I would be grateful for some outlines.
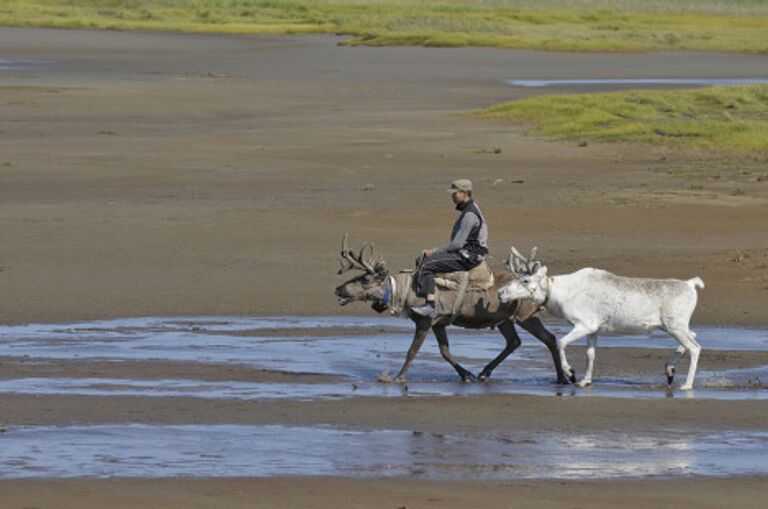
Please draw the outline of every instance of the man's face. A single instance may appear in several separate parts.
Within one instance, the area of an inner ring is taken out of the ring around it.
[[[452,199],[454,204],[457,205],[466,201],[467,195],[465,192],[461,191],[457,191],[452,194]]]

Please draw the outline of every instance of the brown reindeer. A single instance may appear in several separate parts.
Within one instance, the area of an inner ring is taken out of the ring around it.
[[[372,302],[371,307],[379,313],[388,310],[393,314],[401,314],[411,319],[416,327],[413,339],[402,368],[393,379],[388,376],[381,381],[404,382],[409,368],[431,328],[435,335],[443,358],[452,365],[464,382],[488,379],[495,368],[520,345],[521,341],[514,326],[516,322],[546,345],[552,355],[557,375],[557,383],[565,385],[568,381],[564,374],[557,349],[555,336],[548,331],[537,316],[538,307],[530,301],[513,301],[503,304],[498,298],[498,290],[516,277],[513,273],[505,271],[495,275],[493,285],[484,290],[440,290],[436,304],[438,315],[434,318],[423,317],[409,310],[413,307],[423,304],[425,299],[417,296],[413,288],[413,273],[403,272],[394,275],[388,270],[383,259],[378,258],[371,243],[365,242],[356,256],[347,246],[347,235],[343,235],[340,274],[352,269],[363,270],[361,274],[336,287],[335,293],[341,306],[354,301]],[[500,354],[484,367],[477,377],[458,363],[450,352],[446,326],[452,324],[472,329],[497,327],[506,340],[506,345]]]

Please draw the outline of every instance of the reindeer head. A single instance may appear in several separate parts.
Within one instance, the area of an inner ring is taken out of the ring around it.
[[[347,246],[348,235],[345,234],[342,241],[341,256],[341,267],[337,274],[341,274],[352,269],[362,270],[364,272],[334,288],[339,304],[343,306],[353,301],[372,301],[374,309],[379,310],[380,304],[384,299],[386,280],[389,275],[389,272],[384,261],[376,256],[373,244],[365,242],[356,256]]]
[[[532,248],[527,259],[522,256],[513,245],[507,264],[508,269],[517,275],[516,279],[499,289],[498,294],[499,300],[504,303],[519,299],[530,299],[540,304],[546,301],[548,292],[547,267],[535,259],[537,248]]]

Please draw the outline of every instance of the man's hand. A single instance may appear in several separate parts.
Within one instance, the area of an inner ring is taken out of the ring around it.
[[[436,248],[432,248],[423,251],[423,256],[428,257],[434,256],[433,255],[436,250]]]

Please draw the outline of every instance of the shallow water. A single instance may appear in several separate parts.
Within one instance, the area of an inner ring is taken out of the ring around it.
[[[19,60],[15,59],[13,60],[0,58],[0,72],[8,72],[13,71],[26,70],[36,66],[42,65],[47,63],[47,62],[32,60]]]
[[[276,329],[305,332],[308,337],[312,336],[313,329],[329,329],[333,328],[360,329],[361,333],[369,334],[383,328],[388,332],[397,332],[397,337],[402,338],[402,333],[412,334],[413,324],[407,319],[376,316],[365,317],[347,316],[322,316],[306,317],[294,316],[226,317],[198,316],[194,317],[143,317],[57,324],[0,325],[0,347],[4,348],[27,341],[72,340],[75,344],[84,341],[128,340],[159,336],[172,341],[180,335],[188,338],[191,333],[213,336]],[[756,328],[702,326],[692,326],[699,342],[707,349],[750,350],[768,350],[768,330]],[[626,336],[601,339],[600,347],[613,346],[627,346],[657,348],[675,347],[676,342],[664,333],[656,332],[651,335],[651,340],[645,335]],[[558,336],[564,335],[570,328],[566,323],[549,320],[545,326]],[[502,338],[496,331],[480,330],[470,332],[463,336]],[[455,332],[463,330],[458,328],[450,328]],[[283,335],[272,339],[286,339]]]
[[[654,378],[622,377],[600,377],[593,388],[555,387],[551,358],[544,346],[521,331],[524,344],[495,371],[491,382],[479,384],[460,384],[453,369],[441,358],[433,340],[427,341],[410,371],[408,387],[375,382],[381,372],[395,373],[400,367],[413,332],[409,320],[375,317],[191,317],[187,318],[141,318],[62,324],[0,326],[0,355],[44,359],[149,360],[179,362],[244,364],[263,369],[305,373],[342,375],[338,383],[252,383],[235,381],[207,382],[196,380],[150,380],[53,378],[0,380],[0,393],[67,394],[130,396],[181,396],[211,398],[259,399],[292,398],[328,398],[374,396],[465,395],[499,393],[517,393],[543,395],[637,397],[687,397],[729,399],[768,399],[763,383],[768,380],[766,369],[738,370],[723,372],[699,372],[696,391],[688,393],[666,391],[661,374]],[[477,371],[501,351],[504,341],[497,331],[456,331],[452,332],[452,352],[470,369]],[[705,349],[768,350],[768,330],[754,329],[698,327],[698,339]],[[603,338],[599,347],[627,346],[674,349],[675,341],[665,336],[645,337]],[[554,323],[547,326],[560,337],[569,329],[563,324]],[[280,330],[291,333],[287,336],[273,335]]]
[[[748,84],[768,84],[768,78],[755,77],[751,78],[699,78],[695,79],[675,78],[642,78],[586,79],[561,79],[539,80],[526,79],[522,80],[505,80],[505,84],[521,87],[531,87],[535,88],[561,86],[627,85],[654,86],[663,85],[700,86],[718,86]]]
[[[116,378],[21,378],[0,380],[0,394],[62,395],[130,397],[184,397],[208,399],[267,400],[285,399],[298,400],[333,399],[363,397],[385,397],[464,396],[498,394],[521,394],[545,396],[585,397],[658,398],[700,398],[724,400],[768,400],[768,392],[762,385],[753,389],[747,388],[732,375],[714,374],[697,381],[698,387],[693,391],[680,391],[639,383],[632,384],[621,380],[602,379],[595,385],[584,389],[573,386],[554,386],[548,378],[538,378],[522,382],[494,381],[472,384],[459,383],[456,378],[449,380],[424,380],[410,381],[406,384],[387,384],[370,381],[353,380],[336,383],[257,383],[237,381],[212,382],[188,379],[155,379],[149,380]]]
[[[440,434],[416,431],[388,430],[367,431],[303,427],[223,425],[133,425],[85,426],[12,428],[0,434],[0,478],[11,479],[38,477],[256,477],[287,475],[338,475],[360,477],[419,477],[445,480],[456,479],[498,480],[547,478],[576,479],[688,476],[697,475],[720,476],[765,474],[768,470],[768,457],[764,453],[768,444],[768,432],[687,433],[676,431],[661,431],[651,434],[610,432],[575,434],[527,432],[495,432]]]

